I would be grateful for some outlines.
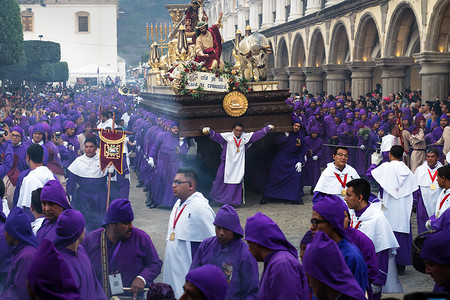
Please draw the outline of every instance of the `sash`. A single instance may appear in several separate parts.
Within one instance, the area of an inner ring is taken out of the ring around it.
[[[106,230],[107,229],[103,230],[100,237],[101,237],[101,259],[102,273],[102,277],[103,289],[108,299],[111,297],[109,282],[108,258],[107,249],[106,234]]]

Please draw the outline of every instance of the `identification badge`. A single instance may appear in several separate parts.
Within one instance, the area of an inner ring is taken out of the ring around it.
[[[343,189],[341,193],[342,196],[346,196],[346,189]]]
[[[436,185],[435,184],[431,184],[430,187],[431,190],[435,190],[436,189]]]
[[[171,232],[169,240],[172,241],[176,240],[175,239],[175,232]]]
[[[237,148],[237,152],[240,152],[240,150],[241,149]]]
[[[123,285],[121,275],[120,273],[115,273],[117,274],[109,275],[109,279],[111,291],[112,296],[113,295],[120,294],[124,292],[123,289]]]

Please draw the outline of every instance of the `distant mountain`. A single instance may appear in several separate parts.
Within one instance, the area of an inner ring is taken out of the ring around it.
[[[188,4],[191,0],[120,0],[119,8],[118,29],[118,54],[127,61],[127,66],[137,64],[142,56],[146,54],[148,55],[149,49],[146,38],[146,24],[164,23],[171,24],[171,19],[165,6],[169,4]]]

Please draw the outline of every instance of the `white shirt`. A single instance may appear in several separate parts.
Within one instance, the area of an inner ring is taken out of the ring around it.
[[[48,181],[52,180],[56,180],[54,174],[45,166],[39,166],[33,170],[23,179],[22,184],[20,188],[18,201],[17,204],[18,207],[30,207],[31,201],[31,193],[35,190],[44,186]]]
[[[343,199],[346,197],[342,195],[342,191],[348,189],[344,186],[352,180],[360,178],[357,172],[354,168],[347,164],[342,171],[337,168],[334,162],[330,162],[324,170],[321,175],[315,187],[314,192],[319,192],[336,195]],[[337,174],[341,180],[341,182],[338,180],[335,174]],[[348,177],[345,180],[345,175]]]

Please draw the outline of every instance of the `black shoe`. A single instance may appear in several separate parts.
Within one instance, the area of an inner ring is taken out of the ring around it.
[[[268,203],[267,198],[263,196],[263,197],[260,202],[260,205],[264,205]]]
[[[310,191],[310,195],[313,195],[314,193],[314,187],[311,187]]]
[[[405,270],[406,266],[405,265],[401,265],[397,264],[396,267],[397,267],[398,275],[400,276],[405,274]]]
[[[148,207],[151,209],[153,209],[157,207],[159,205],[154,203],[150,206]]]
[[[136,186],[136,188],[139,188],[144,186],[144,183],[141,181],[140,180]]]
[[[148,187],[146,185],[143,190],[144,192],[148,192]]]
[[[303,203],[304,205],[303,200],[299,200],[301,201],[292,201],[291,204],[294,205],[303,205]]]
[[[154,204],[154,200],[149,197],[148,197],[146,201],[146,206],[150,207],[151,206]]]

